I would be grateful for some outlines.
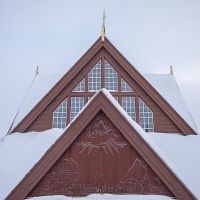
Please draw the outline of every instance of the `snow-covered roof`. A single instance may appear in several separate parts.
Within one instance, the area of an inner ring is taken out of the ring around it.
[[[15,120],[13,126],[13,128],[30,112],[34,107],[50,90],[60,79],[63,76],[59,75],[52,75],[38,74],[35,78],[23,102]]]
[[[164,98],[177,112],[196,132],[198,132],[191,115],[185,102],[182,96],[179,88],[173,75],[163,74],[143,74],[144,77]],[[15,120],[13,125],[13,129],[34,107],[50,90],[60,79],[63,76],[59,75],[44,75],[38,74],[40,75],[37,75],[26,98],[23,103]]]
[[[183,136],[176,134],[175,134],[150,133],[149,135],[151,138],[162,152],[162,153],[170,162],[173,167],[169,165],[173,170],[176,169],[183,179],[182,180],[192,192],[196,195],[197,199],[200,199],[200,190],[199,192],[200,187],[199,184],[200,174],[199,169],[200,171],[200,135],[193,135]],[[165,160],[167,164],[169,162]]]
[[[200,135],[186,136],[156,133],[147,133],[134,121],[131,118],[106,89],[101,90],[110,101],[126,119],[140,135],[162,159],[199,200],[200,198],[200,194],[198,180],[199,182],[200,176],[199,170],[200,168],[200,160],[198,159],[200,156]],[[65,130],[59,129],[53,129],[42,132],[18,133],[12,134],[4,138],[4,140],[0,142],[0,159],[4,161],[0,163],[0,199],[4,199],[16,186],[42,157],[45,153],[56,141],[73,123],[72,123],[67,126]],[[79,115],[83,112],[83,111],[90,103],[95,96],[84,107]]]
[[[161,95],[176,111],[196,132],[198,132],[197,128],[194,122],[187,106],[184,100],[180,90],[174,76],[170,74],[143,74],[144,78],[158,91]]]
[[[0,199],[5,199],[8,195],[17,185],[33,167],[42,157],[46,152],[55,142],[59,138],[64,131],[61,129],[52,129],[42,132],[38,132],[18,133],[12,134],[4,138],[4,140],[0,142],[0,186],[1,184],[0,191]]]

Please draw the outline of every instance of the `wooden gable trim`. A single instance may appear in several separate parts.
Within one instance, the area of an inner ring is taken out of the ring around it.
[[[124,69],[143,89],[160,107],[166,114],[177,126],[185,135],[193,134],[197,134],[187,123],[174,109],[157,91],[139,72],[135,69],[117,49],[113,46],[106,37],[103,43],[100,37],[90,48],[74,65],[61,79],[45,96],[22,120],[11,132],[25,132],[26,130],[31,124],[44,110],[49,104],[62,90],[75,76],[92,58],[101,48],[105,48],[110,54]]]
[[[191,192],[183,183],[173,172],[157,154],[134,128],[113,104],[105,95],[101,90],[90,102],[74,120],[68,127],[63,134],[49,150],[45,154],[18,185],[15,188],[8,196],[6,199],[9,200],[24,199],[48,171],[53,165],[60,157],[70,146],[73,142],[76,139],[95,116],[98,112],[102,110],[105,114],[119,130],[123,135],[129,142],[133,147],[142,157],[152,169],[160,178],[169,189],[175,196],[176,198],[188,200],[192,199],[196,199],[194,195]]]
[[[175,110],[160,94],[149,82],[145,79],[135,67],[130,64],[127,60],[112,44],[107,38],[104,46],[105,48],[114,58],[121,66],[127,66],[123,68],[144,90],[160,107],[180,129],[183,133],[183,134],[188,135],[192,134],[196,135],[197,134],[195,130],[194,131],[188,124]]]
[[[47,106],[62,90],[74,77],[89,61],[101,48],[102,46],[102,42],[100,37],[86,52],[67,72],[54,86],[38,103],[22,120],[12,131],[12,133],[17,132],[25,132],[26,130],[33,121],[38,117],[40,113],[42,113]]]

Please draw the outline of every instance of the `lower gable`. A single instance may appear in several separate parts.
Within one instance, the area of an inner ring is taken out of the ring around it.
[[[169,196],[174,196],[166,186],[151,168],[143,159],[101,110],[86,127],[66,151],[62,155],[32,190],[27,196],[28,197],[47,195],[56,195],[60,194],[68,196],[85,196],[89,194],[96,193],[128,194],[157,194]]]

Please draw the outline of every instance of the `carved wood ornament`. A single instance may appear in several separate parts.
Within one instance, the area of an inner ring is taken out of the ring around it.
[[[28,196],[56,195],[60,194],[70,196],[83,196],[94,193],[132,194],[158,194],[162,195],[173,196],[171,192],[136,151],[107,117],[100,111],[72,144],[65,152],[35,187],[29,194]]]

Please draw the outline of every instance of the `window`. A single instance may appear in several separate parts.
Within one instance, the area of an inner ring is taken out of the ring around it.
[[[121,91],[124,92],[133,92],[133,91],[129,85],[121,78]]]
[[[101,59],[93,68],[88,74],[88,90],[91,91],[97,91],[101,89]]]
[[[74,92],[84,92],[85,90],[85,77],[76,87],[73,91]]]
[[[70,121],[74,119],[74,118],[80,111],[83,107],[84,105],[84,97],[71,97],[71,106]]]
[[[139,98],[139,110],[140,124],[143,129],[147,132],[153,132],[154,130],[153,115],[153,113],[145,103]]]
[[[132,89],[133,85],[132,82],[128,82],[129,79],[122,74],[120,74],[119,68],[115,68],[110,65],[108,61],[102,58],[95,64],[91,70],[86,72],[82,75],[82,79],[76,86],[73,91],[68,94],[68,101],[66,98],[53,113],[53,117],[52,128],[65,128],[68,123],[79,113],[84,106],[86,102],[90,100],[96,91],[100,90],[104,86],[108,90],[109,90],[115,99],[122,107],[128,114],[131,118],[141,125],[142,128],[147,132],[154,132],[154,126],[153,113],[149,107],[138,97],[138,93],[134,90],[137,88]],[[122,88],[119,90],[118,85]],[[67,107],[69,108],[67,111]]]
[[[131,96],[123,96],[122,99],[122,107],[128,114],[134,121],[135,119],[135,97]]]
[[[66,122],[67,118],[66,120],[67,108],[67,97],[58,107],[53,113],[53,122],[52,127],[55,128],[63,128],[63,130],[66,126]]]
[[[107,90],[114,91],[118,91],[118,82],[117,73],[111,65],[105,60],[105,87]]]

